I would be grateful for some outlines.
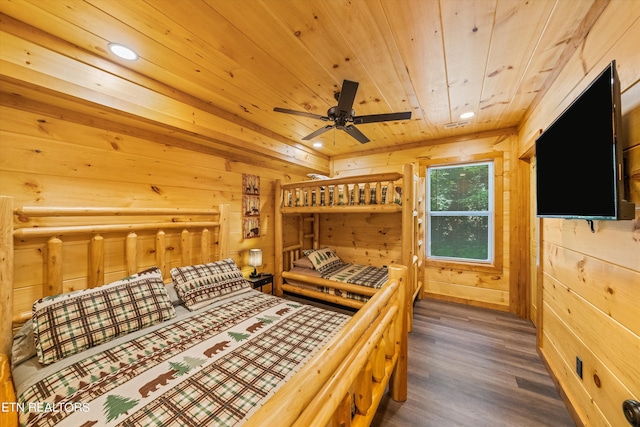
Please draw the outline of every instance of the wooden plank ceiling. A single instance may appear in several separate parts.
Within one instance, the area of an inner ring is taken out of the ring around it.
[[[1,0],[1,79],[4,102],[15,94],[92,116],[98,116],[143,129],[161,130],[193,148],[214,150],[241,158],[249,146],[259,156],[297,164],[314,171],[327,173],[328,159],[457,139],[517,126],[532,103],[541,95],[576,44],[575,39],[585,35],[607,2],[594,0],[203,0]],[[326,115],[344,79],[360,82],[353,107],[357,116],[411,110],[412,118],[406,121],[363,124],[357,126],[371,141],[363,145],[341,130],[331,130],[308,142],[301,139],[328,122],[272,111],[276,107]],[[141,56],[136,62],[117,59],[106,48],[111,41],[129,46]],[[468,111],[476,113],[465,127],[445,126],[462,121],[460,114]]]

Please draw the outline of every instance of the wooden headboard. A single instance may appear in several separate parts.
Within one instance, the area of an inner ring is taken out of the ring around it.
[[[0,353],[10,354],[13,337],[13,328],[31,317],[31,304],[40,297],[103,285],[152,266],[160,267],[166,282],[170,280],[170,268],[201,263],[227,258],[229,254],[228,241],[229,230],[228,223],[229,205],[221,205],[216,209],[160,208],[64,207],[27,206],[14,208],[13,198],[0,195],[0,327]]]

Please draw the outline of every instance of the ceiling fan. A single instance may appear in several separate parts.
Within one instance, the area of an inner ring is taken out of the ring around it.
[[[273,111],[333,122],[333,124],[325,126],[302,138],[304,140],[309,140],[314,138],[333,128],[343,130],[361,143],[365,143],[370,141],[363,133],[353,125],[387,121],[406,120],[411,118],[411,112],[405,112],[355,116],[355,112],[352,108],[359,83],[354,81],[344,80],[341,90],[333,95],[339,104],[328,109],[326,116],[311,113],[292,110],[275,107]]]

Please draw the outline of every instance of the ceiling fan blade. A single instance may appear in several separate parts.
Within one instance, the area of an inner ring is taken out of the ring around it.
[[[367,137],[354,126],[352,125],[347,125],[342,129],[346,132],[361,143],[365,143],[370,141]]]
[[[280,108],[278,107],[274,107],[273,111],[283,113],[301,116],[304,117],[322,120],[326,121],[330,120],[329,117],[323,116],[316,114],[287,109]]]
[[[302,138],[304,140],[309,140],[314,138],[324,133],[333,128],[334,128],[334,125],[328,125],[324,127],[319,129],[308,135]]]
[[[344,80],[341,91],[339,96],[337,108],[339,113],[344,113],[347,115],[351,115],[351,113],[359,83],[347,80]]]
[[[402,120],[406,120],[411,118],[411,112],[398,112],[400,113],[395,113],[379,114],[359,116],[353,117],[353,124],[360,124],[378,122],[391,121]]]

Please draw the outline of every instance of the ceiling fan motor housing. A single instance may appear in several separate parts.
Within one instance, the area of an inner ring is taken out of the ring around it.
[[[352,108],[350,114],[341,114],[336,105],[328,109],[327,114],[328,118],[336,123],[336,127],[341,124],[343,125],[347,122],[352,122],[355,115],[355,112]]]

